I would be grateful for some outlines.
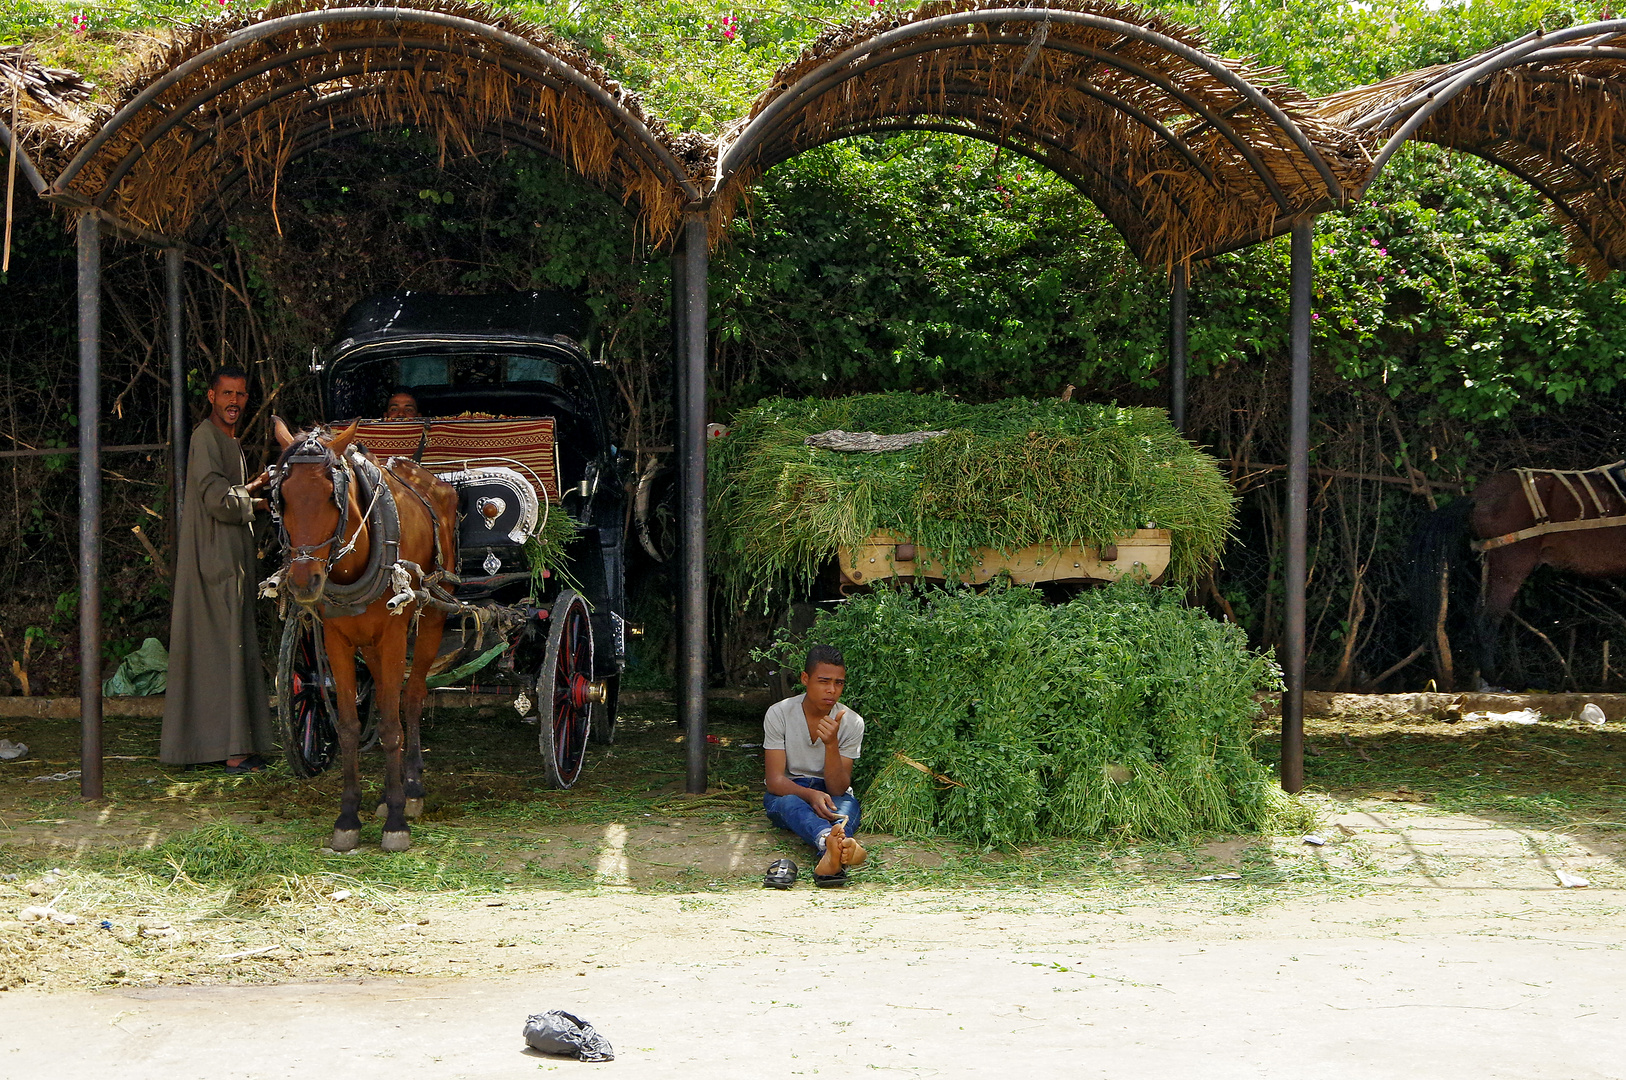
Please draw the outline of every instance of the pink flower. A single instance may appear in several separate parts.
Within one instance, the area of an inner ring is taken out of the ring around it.
[[[1312,321],[1319,321],[1320,317],[1319,313],[1312,312],[1311,317]]]
[[[1378,252],[1379,256],[1386,256],[1387,254],[1386,248],[1380,248]]]
[[[1371,246],[1375,247],[1379,247],[1379,241],[1376,239],[1372,239],[1370,242]]]

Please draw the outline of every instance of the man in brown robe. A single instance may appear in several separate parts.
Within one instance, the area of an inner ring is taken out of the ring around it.
[[[252,524],[257,499],[245,482],[245,465],[237,435],[248,397],[246,372],[229,366],[214,373],[208,395],[211,413],[192,433],[180,530],[170,638],[170,658],[159,760],[169,764],[217,763],[234,772],[260,771],[264,766],[259,756],[272,750],[268,699],[255,627],[256,555]]]

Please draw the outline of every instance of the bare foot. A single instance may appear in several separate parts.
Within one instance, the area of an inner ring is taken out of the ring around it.
[[[826,838],[826,848],[815,868],[815,873],[822,876],[828,876],[840,873],[843,866],[843,853],[845,838],[842,824],[838,821],[834,823]]]
[[[842,846],[842,860],[845,865],[855,867],[862,866],[867,860],[867,852],[854,838],[844,838]]]

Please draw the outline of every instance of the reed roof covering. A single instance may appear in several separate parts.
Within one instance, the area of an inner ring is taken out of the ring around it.
[[[915,11],[875,16],[828,31],[784,69],[720,146],[715,192],[724,202],[741,197],[764,171],[804,150],[851,135],[909,129],[954,132],[1006,147],[1046,164],[1095,202],[1140,257],[1151,263],[1173,263],[1235,247],[1282,230],[1295,215],[1345,203],[1371,164],[1360,138],[1310,115],[1311,100],[1252,63],[1213,56],[1199,34],[1132,6],[1100,0],[1055,0],[1047,5],[992,0],[928,2]]]
[[[1374,168],[1361,187],[1372,181],[1388,156],[1377,150],[1423,110],[1437,105],[1410,137],[1476,155],[1524,179],[1542,195],[1569,238],[1572,260],[1586,267],[1595,278],[1626,267],[1626,25],[1618,22],[1575,28],[1543,37],[1532,35],[1455,64],[1427,68],[1329,96],[1315,105],[1316,118],[1361,133],[1375,150]]]
[[[233,15],[177,30],[133,66],[107,110],[24,126],[25,143],[62,163],[50,190],[65,201],[98,205],[128,222],[171,236],[184,236],[237,188],[273,198],[282,171],[291,161],[336,138],[383,126],[410,125],[433,133],[444,151],[471,152],[482,134],[525,145],[559,158],[586,178],[636,205],[652,237],[670,235],[686,205],[703,195],[696,176],[709,174],[709,148],[702,139],[674,136],[627,91],[575,47],[544,30],[464,0],[407,0],[391,6],[345,6],[342,0],[283,0],[258,13]]]

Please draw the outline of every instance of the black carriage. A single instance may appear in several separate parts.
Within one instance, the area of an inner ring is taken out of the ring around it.
[[[357,439],[377,458],[412,457],[453,483],[459,494],[459,579],[452,595],[468,610],[448,619],[444,641],[429,674],[432,688],[507,695],[523,715],[534,709],[548,782],[563,789],[581,773],[587,742],[613,742],[618,687],[629,628],[623,619],[626,495],[607,412],[612,380],[582,347],[587,315],[572,299],[552,292],[460,297],[404,292],[368,298],[354,306],[340,325],[337,343],[315,358],[324,420],[337,424],[362,419]],[[276,680],[276,707],[286,756],[296,773],[310,777],[326,768],[337,755],[333,690],[314,615],[296,607],[287,613]],[[540,541],[553,514],[568,514],[575,532],[550,572],[539,569]],[[371,680],[359,665],[358,704],[367,741],[374,729]],[[382,419],[390,396],[403,389],[415,399],[416,418]]]

